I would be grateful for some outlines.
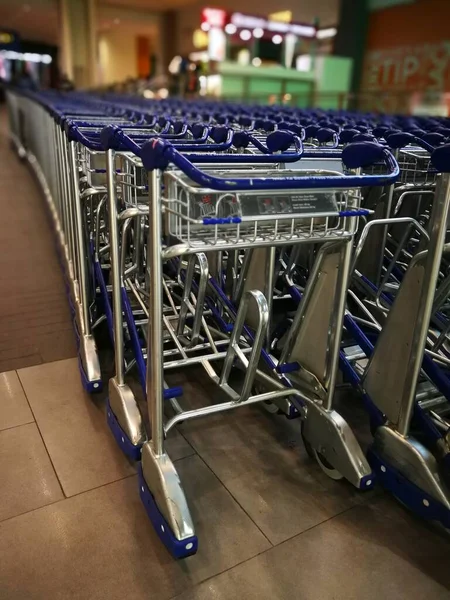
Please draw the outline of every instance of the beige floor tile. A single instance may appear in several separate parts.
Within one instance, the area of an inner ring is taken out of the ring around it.
[[[180,476],[185,483],[194,518],[197,522],[199,541],[199,554],[183,561],[174,561],[155,534],[139,499],[137,481],[134,477],[82,494],[33,513],[9,521],[0,526],[0,584],[2,600],[124,600],[168,599],[197,583],[257,554],[268,547],[268,543],[205,465],[196,456],[182,460],[180,464]]]
[[[0,521],[63,499],[63,494],[38,430],[34,422],[9,429],[0,432]]]
[[[77,359],[69,359],[20,370],[18,374],[63,488],[65,495],[70,496],[119,479],[135,472],[134,466],[129,463],[117,446],[107,425],[103,401],[95,396],[89,396],[82,388],[78,367]]]
[[[33,422],[34,419],[16,372],[14,371],[8,371],[10,372],[0,373],[0,430],[9,428]]]
[[[236,600],[363,600],[396,599],[421,600],[428,598],[435,600],[447,600],[450,596],[450,573],[448,566],[450,547],[450,539],[429,529],[426,525],[407,515],[400,515],[390,499],[379,506],[359,506],[288,541],[178,596],[176,600]]]

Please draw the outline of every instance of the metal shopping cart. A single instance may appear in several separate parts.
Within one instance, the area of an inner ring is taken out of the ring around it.
[[[417,182],[416,203],[424,196],[423,179],[432,177],[436,183],[434,191],[429,180],[426,206],[422,206],[420,213],[421,226],[413,217],[402,216],[409,232],[402,254],[398,253],[393,269],[391,253],[381,289],[368,281],[365,289],[371,288],[376,302],[364,302],[358,293],[352,292],[349,304],[351,310],[344,323],[349,341],[341,350],[341,367],[345,375],[361,392],[371,419],[374,441],[369,453],[369,459],[383,485],[416,513],[428,519],[439,521],[449,528],[450,522],[450,492],[448,487],[450,454],[450,389],[448,381],[449,356],[447,343],[449,327],[445,304],[448,296],[447,225],[450,191],[447,172],[449,168],[449,146],[442,146],[431,153],[431,170],[426,176],[420,168],[420,181],[411,171],[404,176]]]
[[[291,383],[286,385],[278,373],[271,377],[259,368],[269,317],[268,301],[260,290],[247,290],[235,315],[229,310],[232,321],[225,350],[221,352],[214,340],[216,316],[200,318],[201,337],[209,341],[201,359],[204,370],[230,399],[222,403],[188,411],[176,405],[176,413],[168,422],[164,420],[165,389],[164,372],[173,346],[179,353],[178,366],[190,362],[185,349],[197,337],[201,290],[197,291],[188,310],[192,310],[192,323],[187,326],[183,314],[172,307],[183,323],[178,330],[168,322],[166,308],[173,296],[167,293],[166,263],[188,260],[193,255],[201,263],[210,253],[271,246],[290,246],[306,242],[341,246],[336,264],[340,266],[337,286],[339,313],[334,316],[333,350],[336,361],[339,342],[352,240],[357,219],[360,214],[358,189],[365,183],[384,183],[398,175],[396,164],[387,150],[374,146],[347,150],[347,161],[357,167],[364,148],[371,160],[385,159],[392,174],[372,179],[363,176],[278,170],[261,177],[257,171],[223,170],[224,157],[196,156],[194,160],[209,163],[216,159],[220,166],[201,169],[169,143],[157,140],[147,144],[139,151],[145,168],[149,171],[149,213],[147,243],[148,303],[147,376],[147,397],[151,426],[151,438],[143,444],[140,477],[141,496],[158,534],[175,556],[186,556],[196,551],[197,541],[185,496],[174,466],[165,450],[164,437],[177,423],[242,406],[291,397],[303,411],[306,404],[312,414],[321,405]],[[229,380],[232,366],[240,365],[245,374],[241,388],[234,387]],[[256,376],[273,388],[261,394],[251,394]],[[139,418],[133,408],[122,421],[132,425],[131,430],[140,429]],[[329,364],[331,371],[327,375],[331,397],[337,365]],[[257,317],[254,328],[245,325],[251,309]],[[364,471],[365,458],[359,449],[359,468]],[[193,288],[189,285],[182,299],[186,303]],[[122,411],[127,412],[127,398],[122,396]],[[370,469],[360,477],[369,482]],[[342,423],[333,422],[336,433]],[[217,368],[218,358],[224,362],[222,368]],[[122,427],[118,434],[125,436],[127,432]],[[235,202],[225,202],[232,194]],[[202,209],[205,202],[213,208]]]
[[[101,388],[100,367],[93,332],[106,319],[115,355],[115,375],[109,383],[108,423],[122,450],[139,461],[140,495],[159,537],[177,558],[195,553],[198,543],[184,490],[166,448],[165,437],[179,423],[254,404],[297,419],[307,449],[330,478],[345,478],[359,489],[371,488],[377,475],[387,489],[419,513],[448,524],[448,495],[439,471],[448,458],[447,373],[450,362],[449,266],[439,255],[444,242],[448,192],[445,149],[430,156],[431,147],[446,140],[446,121],[433,119],[406,119],[353,113],[175,100],[153,102],[125,97],[44,93],[19,95],[12,91],[8,97],[13,141],[33,167],[46,194],[54,221],[80,350],[80,366],[85,387],[91,392]],[[367,460],[352,430],[335,406],[334,397],[339,365],[346,378],[360,391],[371,418],[374,441]],[[175,369],[188,369],[201,364],[223,401],[189,411],[184,404],[181,387],[169,387],[165,376]],[[150,428],[127,379],[135,367],[146,398]],[[378,227],[375,261],[364,256],[369,234]]]

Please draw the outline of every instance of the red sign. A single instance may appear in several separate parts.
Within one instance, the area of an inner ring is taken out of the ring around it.
[[[423,90],[442,91],[450,90],[450,41],[441,41],[436,43],[405,46],[383,50],[374,50],[367,52],[365,60],[362,88],[367,91],[419,91]]]
[[[207,23],[212,27],[223,28],[227,22],[227,12],[223,10],[219,9],[211,8],[204,8],[202,11],[202,23]]]

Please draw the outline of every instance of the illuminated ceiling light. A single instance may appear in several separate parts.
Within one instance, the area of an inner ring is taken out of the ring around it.
[[[210,30],[210,26],[209,23],[204,22],[201,24],[201,28],[204,32],[208,32]]]
[[[269,15],[269,20],[274,21],[280,22],[289,23],[292,21],[292,11],[286,10],[285,11],[281,11],[270,14]]]
[[[225,27],[225,32],[230,35],[232,35],[236,33],[237,29],[235,25],[231,23],[228,23]]]
[[[333,27],[332,27],[320,30],[317,31],[316,35],[318,39],[325,39],[333,37],[337,34],[337,29]]]
[[[240,37],[243,41],[247,41],[251,39],[252,35],[250,31],[245,29],[240,32]]]
[[[120,20],[119,18],[115,18],[113,22],[114,22],[115,25],[119,25],[120,24]]]
[[[273,36],[272,41],[274,44],[278,45],[282,43],[283,39],[281,35],[277,34]]]
[[[35,53],[25,53],[23,56],[25,61],[34,62],[40,62],[41,58],[41,57],[39,54]]]
[[[2,50],[4,51],[0,51],[0,56],[6,59],[13,60],[18,60],[30,62],[37,63],[41,62],[45,64],[50,64],[52,61],[52,57],[48,54],[43,55],[36,53],[21,53],[14,51]]]
[[[253,66],[257,67],[261,66],[262,63],[261,58],[257,57],[255,57],[254,59],[253,57],[252,64]]]
[[[182,57],[178,55],[171,60],[171,61],[168,67],[169,72],[174,75],[178,73],[182,62]]]
[[[255,28],[253,31],[253,36],[256,38],[262,38],[264,34],[264,30],[261,28]]]
[[[201,29],[196,29],[193,34],[193,46],[198,49],[200,49],[204,48],[208,46],[208,36],[207,32],[206,32]]]

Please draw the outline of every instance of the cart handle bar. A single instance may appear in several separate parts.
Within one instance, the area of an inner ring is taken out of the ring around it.
[[[156,169],[166,169],[169,163],[173,164],[187,175],[192,181],[204,187],[221,191],[233,190],[306,189],[346,189],[364,186],[392,184],[397,180],[400,172],[397,162],[391,152],[385,148],[370,142],[362,142],[350,144],[343,149],[342,154],[343,163],[350,169],[356,169],[370,166],[375,163],[384,162],[390,173],[385,175],[299,176],[288,176],[281,178],[262,177],[233,179],[217,177],[201,170],[190,162],[189,158],[179,152],[169,143],[159,138],[145,144],[141,151],[141,157],[145,168],[149,171]],[[221,163],[233,163],[233,155],[220,156]],[[211,157],[205,156],[203,161],[211,163]],[[275,159],[281,155],[274,155]]]
[[[244,153],[240,154],[223,154],[217,151],[230,149],[233,139],[233,130],[225,127],[214,127],[212,133],[216,144],[188,144],[178,145],[171,143],[170,148],[176,152],[181,150],[185,153],[189,151],[189,161],[215,163],[269,163],[296,162],[301,158],[303,150],[302,142],[298,136],[286,131],[275,131],[268,135],[266,141],[267,148],[260,144],[265,153],[259,154]],[[127,135],[119,128],[113,125],[109,125],[101,131],[100,138],[104,149],[125,149],[143,158],[144,148],[150,144],[150,140],[141,147],[138,143]],[[286,152],[285,150],[293,144],[295,151]],[[151,141],[167,141],[157,137]],[[200,153],[196,154],[192,151]]]

